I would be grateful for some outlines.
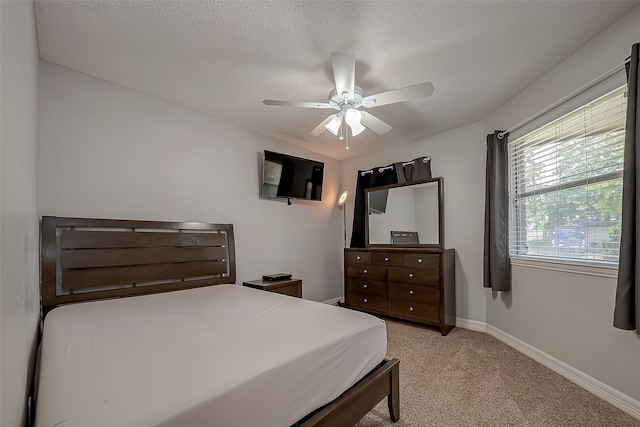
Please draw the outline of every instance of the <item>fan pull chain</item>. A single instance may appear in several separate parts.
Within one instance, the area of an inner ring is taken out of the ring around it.
[[[348,130],[346,125],[345,127],[345,121],[344,117],[343,117],[340,129],[340,133],[339,140],[345,140],[346,148],[346,150],[349,150],[348,139]]]
[[[345,137],[346,141],[346,150],[349,150],[349,143],[348,130],[345,130],[346,138]]]

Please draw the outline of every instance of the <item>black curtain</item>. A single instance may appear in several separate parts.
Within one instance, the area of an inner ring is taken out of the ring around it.
[[[387,185],[398,183],[398,173],[397,164],[385,167],[377,167],[372,169],[372,172],[362,171],[358,171],[357,181],[354,204],[354,213],[350,248],[365,248],[365,189],[372,187]]]
[[[619,264],[613,326],[620,329],[635,330],[640,335],[640,318],[637,311],[640,305],[638,288],[639,272],[637,256],[640,251],[640,241],[637,235],[640,230],[639,218],[637,208],[637,201],[639,197],[640,186],[638,186],[640,170],[639,128],[638,81],[639,44],[632,45],[632,53],[627,68],[628,87],[627,110],[624,156],[622,219]]]
[[[408,182],[426,180],[432,178],[431,167],[431,157],[425,156],[414,159],[407,164],[401,163],[395,164],[400,172],[398,177],[400,182]]]
[[[511,286],[510,266],[508,244],[508,157],[507,150],[508,134],[503,131],[495,131],[495,133],[487,135],[486,182],[485,201],[484,248],[483,268],[484,272],[484,287],[490,288],[495,291],[509,291]],[[502,132],[502,138],[497,137]]]

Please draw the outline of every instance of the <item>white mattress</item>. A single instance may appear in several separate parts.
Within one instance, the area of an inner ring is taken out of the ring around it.
[[[382,361],[386,351],[386,329],[383,321],[364,313],[235,285],[220,285],[209,287],[161,294],[79,304],[57,308],[48,314],[44,323],[35,427],[100,427],[154,426],[173,427],[206,426],[274,426],[283,427],[291,425],[310,412],[336,398]]]

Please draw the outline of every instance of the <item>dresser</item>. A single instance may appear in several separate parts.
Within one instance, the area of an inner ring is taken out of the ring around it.
[[[345,276],[345,307],[362,311],[437,327],[444,337],[455,325],[455,249],[393,248],[384,248],[346,248],[344,254]]]

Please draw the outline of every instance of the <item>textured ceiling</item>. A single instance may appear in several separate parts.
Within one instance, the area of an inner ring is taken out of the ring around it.
[[[426,1],[422,2],[346,1],[66,1],[36,1],[36,20],[41,58],[87,74],[340,160],[404,141],[409,141],[485,118],[535,80],[639,3],[628,1]],[[430,80],[436,87],[432,97],[372,108],[367,110],[394,128],[382,137],[368,130],[350,140],[351,151],[327,131],[315,138],[308,134],[334,110],[265,106],[262,99],[326,102],[334,85],[329,53],[340,50],[356,55],[356,85],[369,95]]]

